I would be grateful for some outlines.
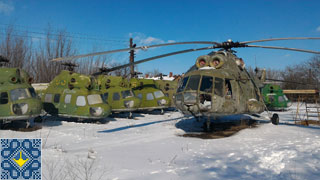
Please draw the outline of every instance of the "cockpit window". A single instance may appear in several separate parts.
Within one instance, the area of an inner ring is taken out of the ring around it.
[[[190,76],[186,77],[182,80],[182,83],[180,83],[178,88],[177,92],[182,92],[184,89],[188,81],[189,77]]]
[[[165,96],[162,91],[155,91],[154,94],[155,98],[160,98],[164,96]]]
[[[199,83],[200,79],[201,76],[199,75],[193,75],[195,76],[191,76],[189,80],[188,85],[187,84],[186,90],[197,90],[198,88]]]
[[[90,105],[99,104],[103,103],[101,96],[98,94],[91,94],[93,95],[88,95],[87,97],[89,106]]]
[[[222,98],[223,94],[223,87],[224,83],[223,79],[219,78],[216,77],[215,79],[215,83],[214,94],[218,96],[221,96]]]
[[[210,93],[212,92],[213,82],[213,77],[208,76],[204,76],[203,75],[201,84],[200,89],[200,91],[207,92],[205,93]]]
[[[23,99],[29,98],[30,96],[27,91],[27,89],[13,89],[15,90],[11,90],[10,93],[11,100],[14,101],[18,100]]]
[[[133,91],[127,90],[121,92],[123,100],[124,99],[129,98],[129,97],[133,97],[134,96],[132,92]]]
[[[29,88],[29,91],[31,95],[33,98],[37,97],[37,95],[34,89],[35,88]]]
[[[8,93],[6,92],[1,92],[0,97],[0,104],[7,104],[8,102]]]

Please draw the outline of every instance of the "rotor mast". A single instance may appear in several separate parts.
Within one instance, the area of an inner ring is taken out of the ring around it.
[[[130,56],[129,61],[131,65],[130,66],[130,74],[131,78],[134,78],[135,74],[134,67],[134,63],[133,65],[134,61],[134,57],[135,55],[134,50],[130,50]],[[130,48],[135,48],[136,46],[136,44],[133,44],[133,40],[131,37],[129,41],[130,43]]]

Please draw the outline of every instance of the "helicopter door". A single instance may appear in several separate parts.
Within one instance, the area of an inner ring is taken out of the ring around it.
[[[224,111],[223,108],[221,108],[224,102],[224,80],[221,78],[216,77],[214,83],[214,88],[212,104],[212,108],[213,112],[222,112]]]
[[[225,100],[223,108],[225,113],[234,113],[236,110],[236,99],[234,91],[232,84],[234,84],[231,80],[227,79],[225,79],[224,86],[224,96]]]
[[[63,114],[72,114],[73,112],[76,108],[74,103],[70,103],[72,102],[72,94],[66,94],[64,98],[64,104],[65,102],[64,108],[61,108],[61,110],[64,110],[60,112]]]

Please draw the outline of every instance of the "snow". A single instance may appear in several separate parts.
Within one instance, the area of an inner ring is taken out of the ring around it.
[[[303,126],[294,124],[296,113],[296,106],[293,106],[289,111],[279,112],[280,124],[276,126],[262,121],[256,128],[245,128],[232,136],[218,139],[205,139],[180,136],[201,126],[193,117],[185,117],[179,112],[167,112],[163,115],[155,114],[135,114],[135,120],[123,118],[109,118],[109,122],[104,124],[61,121],[55,121],[51,117],[42,124],[42,128],[31,132],[25,132],[9,130],[0,130],[0,138],[42,138],[42,163],[43,179],[110,179],[114,180],[129,179],[317,179],[320,175],[320,126]],[[304,108],[300,108],[302,114]]]

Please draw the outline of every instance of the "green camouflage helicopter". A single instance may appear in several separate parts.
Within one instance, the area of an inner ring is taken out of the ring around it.
[[[269,111],[270,110],[274,110],[279,111],[284,110],[290,106],[292,105],[292,103],[286,96],[283,92],[279,85],[269,84],[265,84],[263,88],[262,87],[261,92],[263,96],[264,101]]]
[[[108,99],[109,104],[118,112],[123,112],[127,111],[130,112],[129,119],[132,115],[132,111],[144,111],[161,110],[162,114],[164,109],[168,108],[169,99],[164,96],[163,92],[155,87],[154,81],[145,79],[135,78],[130,78],[130,80],[123,77],[107,75],[110,70],[104,67],[99,69],[99,72],[93,74],[98,80],[99,88],[101,92],[102,90],[104,100]],[[116,101],[113,101],[114,96],[118,99],[117,104],[112,104]],[[117,96],[121,94],[121,97]]]
[[[262,87],[262,81],[255,80],[258,79],[251,76],[247,71],[243,60],[235,55],[233,48],[240,48],[249,47],[286,50],[320,54],[320,52],[293,48],[271,46],[251,45],[251,43],[285,40],[320,39],[320,38],[298,37],[293,38],[278,38],[241,42],[234,42],[230,40],[221,43],[206,41],[180,42],[137,47],[88,54],[64,58],[64,60],[111,53],[120,52],[138,49],[145,49],[155,47],[184,44],[211,44],[212,46],[200,48],[182,50],[144,59],[142,60],[109,69],[110,71],[130,66],[165,57],[185,53],[204,50],[219,49],[218,51],[214,52],[198,57],[195,64],[189,69],[179,83],[174,100],[177,108],[184,114],[190,114],[196,117],[207,117],[204,128],[210,129],[211,119],[220,116],[239,114],[258,114],[264,111],[266,108],[259,88]],[[273,124],[279,124],[279,117],[276,113],[270,118]]]
[[[129,112],[129,118],[132,118],[132,112],[137,110],[140,107],[141,101],[139,98],[135,97],[131,87],[129,87],[129,84],[126,78],[118,76],[110,76],[101,74],[95,76],[97,83],[95,89],[96,90],[97,90],[101,93],[102,99],[110,105],[113,113]],[[103,68],[101,68],[100,71],[103,72]]]
[[[165,109],[169,107],[170,100],[161,90],[161,89],[156,88],[156,86],[154,80],[150,79],[131,78],[130,80],[130,84],[133,89],[134,94],[140,99],[141,99],[141,104],[139,108],[137,109],[140,111],[144,111],[161,110],[161,114],[163,114],[164,110]]]
[[[26,126],[29,127],[30,123],[34,118],[39,116],[41,112],[42,106],[41,100],[37,95],[34,89],[31,85],[32,79],[24,70],[17,68],[8,68],[2,67],[2,65],[9,62],[9,60],[1,56],[0,57],[0,129],[3,124],[9,123],[13,121],[19,120],[23,120],[27,121]]]
[[[79,74],[72,71],[76,64],[68,63],[62,64],[68,66],[68,70],[64,70],[50,82],[49,86],[45,90],[41,91],[41,99],[43,102],[43,107],[46,112],[51,115],[69,118],[74,118],[80,121],[83,120],[101,120],[105,118],[110,115],[111,111],[110,107],[107,103],[102,100],[100,91],[94,90],[96,83],[94,78],[89,76]]]
[[[174,95],[176,91],[178,84],[179,79],[177,78],[176,78],[172,80],[167,80],[163,79],[162,74],[160,74],[160,78],[154,80],[155,84],[155,87],[161,90],[169,99],[169,107],[173,108],[175,107],[174,100]]]

